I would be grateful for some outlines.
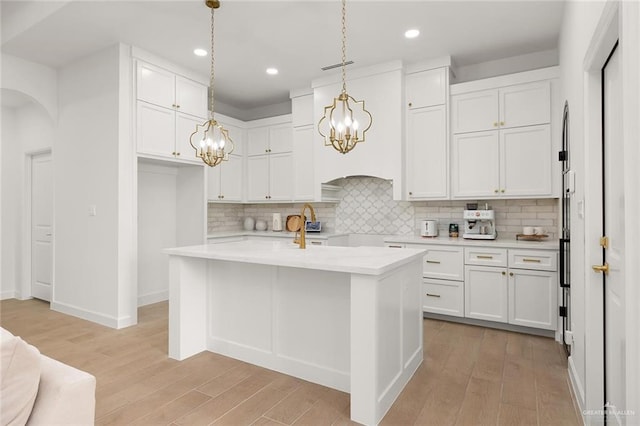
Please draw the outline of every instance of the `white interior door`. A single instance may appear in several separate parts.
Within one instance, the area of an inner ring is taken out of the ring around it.
[[[626,409],[625,390],[626,383],[625,318],[625,273],[624,256],[625,234],[624,210],[625,204],[623,172],[624,161],[622,122],[622,94],[620,64],[621,49],[615,47],[602,72],[603,96],[603,233],[608,239],[603,250],[603,265],[609,265],[608,273],[603,274],[605,313],[605,340],[605,400],[607,407],[607,424],[625,424],[624,418],[618,415],[618,411]]]
[[[31,293],[33,297],[51,302],[52,286],[53,232],[53,184],[52,179],[53,175],[51,153],[32,156],[31,162]]]

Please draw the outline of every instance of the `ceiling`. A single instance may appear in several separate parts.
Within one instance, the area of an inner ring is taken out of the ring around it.
[[[407,63],[450,55],[457,67],[557,48],[563,9],[563,1],[503,1],[350,0],[347,5],[347,57],[358,67],[399,59]],[[139,47],[191,70],[209,80],[210,57],[197,57],[192,53],[196,46],[210,50],[210,33],[209,10],[201,0],[162,1],[89,1],[83,0],[61,1],[1,0],[2,52],[56,68],[61,67],[90,53],[119,42]],[[215,12],[215,50],[216,100],[239,109],[250,109],[283,102],[289,100],[289,90],[310,87],[310,81],[340,70],[320,71],[321,67],[340,62],[341,8],[337,0],[303,0],[269,1],[222,0],[222,7]],[[408,28],[417,28],[422,32],[418,38],[409,40],[402,35]],[[271,77],[265,73],[266,67],[277,67],[280,73]]]

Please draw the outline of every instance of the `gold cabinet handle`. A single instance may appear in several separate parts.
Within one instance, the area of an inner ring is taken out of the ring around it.
[[[603,264],[605,265],[593,265],[592,267],[593,271],[597,272],[601,272],[605,274],[605,275],[608,274],[609,270],[609,266],[608,263]]]
[[[480,259],[493,259],[493,256],[487,255],[477,255],[477,258]]]
[[[402,246],[398,245],[389,245],[388,248],[403,248]]]
[[[525,262],[537,263],[541,263],[541,260],[539,259],[523,258],[522,261]]]
[[[430,260],[426,260],[426,263],[433,264],[438,264],[442,263],[440,261]]]
[[[441,296],[437,294],[434,294],[426,293],[427,296],[430,297],[440,298]]]

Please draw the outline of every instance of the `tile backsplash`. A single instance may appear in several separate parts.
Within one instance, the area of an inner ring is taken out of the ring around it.
[[[330,232],[362,234],[407,235],[418,235],[420,219],[438,219],[440,235],[447,235],[449,223],[459,223],[461,231],[463,222],[462,213],[468,200],[422,201],[418,202],[394,201],[392,195],[392,182],[383,179],[368,177],[351,177],[331,182],[342,187],[342,197],[340,203],[313,203],[318,220],[322,222],[323,230]],[[477,200],[480,207],[484,206],[485,201],[496,213],[497,234],[501,238],[515,239],[516,234],[521,232],[523,226],[541,226],[545,228],[550,240],[558,239],[559,213],[559,201],[555,199],[508,199],[503,200]],[[244,218],[251,217],[257,220],[265,220],[271,230],[272,213],[281,213],[284,222],[287,215],[300,214],[303,203],[261,204],[230,204],[208,203],[208,232],[233,231],[242,229]]]

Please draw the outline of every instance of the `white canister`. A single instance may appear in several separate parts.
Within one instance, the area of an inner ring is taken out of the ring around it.
[[[257,220],[255,224],[255,229],[258,231],[266,231],[267,229],[267,222],[264,220]]]
[[[421,222],[420,235],[423,237],[434,237],[438,236],[438,231],[437,220],[422,220]]]
[[[253,231],[255,226],[255,222],[253,218],[249,217],[246,217],[244,220],[244,225],[243,223],[244,230],[249,231]]]
[[[272,224],[272,231],[276,231],[277,232],[282,231],[282,217],[280,213],[273,213]]]

